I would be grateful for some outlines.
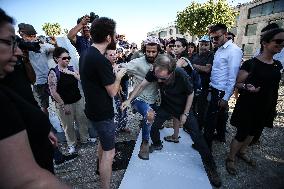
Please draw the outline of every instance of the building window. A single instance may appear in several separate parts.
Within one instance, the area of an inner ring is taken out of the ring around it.
[[[245,44],[241,45],[243,46],[244,55],[252,55],[253,54],[253,50],[254,44],[252,43],[247,43],[249,44]]]
[[[271,23],[275,23],[281,28],[283,28],[284,26],[284,20],[282,19],[280,20],[276,20],[269,22]]]
[[[176,27],[176,34],[180,34],[178,27]]]
[[[169,32],[170,35],[173,35],[173,29],[170,29]]]
[[[257,24],[250,24],[246,26],[246,31],[245,35],[248,36],[256,35],[257,28]]]
[[[249,9],[249,13],[248,18],[254,18],[256,17],[269,15],[273,13],[284,12],[284,0],[276,0],[278,1],[273,1],[265,3]]]
[[[275,1],[274,6],[273,13],[284,12],[284,0],[277,0],[279,1]]]
[[[163,38],[166,37],[167,33],[167,31],[162,31],[160,32],[159,33],[159,38]]]

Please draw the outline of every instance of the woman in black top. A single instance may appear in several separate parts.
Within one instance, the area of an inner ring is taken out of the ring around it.
[[[264,33],[261,37],[261,54],[256,57],[244,62],[242,65],[238,75],[236,87],[241,91],[231,118],[231,124],[237,127],[237,133],[235,137],[232,141],[229,155],[226,161],[226,166],[228,173],[236,175],[235,158],[236,155],[250,165],[255,166],[255,161],[246,155],[246,150],[255,135],[262,131],[263,127],[272,127],[274,118],[276,114],[276,108],[279,84],[281,77],[281,71],[283,68],[280,62],[273,59],[273,55],[280,52],[282,50],[284,43],[284,29],[274,29]]]
[[[15,93],[2,83],[0,85],[0,113],[1,117],[0,136],[0,165],[1,169],[0,174],[0,188],[56,188],[69,188],[64,184],[60,183],[58,179],[46,170],[53,172],[52,151],[52,146],[48,138],[48,136],[50,129],[48,118],[42,111],[26,101]],[[15,31],[12,24],[14,20],[1,9],[0,10],[0,81],[10,73],[14,71],[14,67],[17,61],[17,57],[22,55],[22,51],[18,47],[18,45],[15,39]]]
[[[64,48],[60,47],[56,47],[53,53],[53,57],[57,66],[51,69],[48,78],[48,82],[51,95],[54,100],[61,123],[64,130],[67,141],[69,154],[73,154],[76,150],[75,148],[77,140],[74,127],[74,120],[77,125],[79,130],[81,143],[86,143],[95,139],[89,139],[88,128],[88,121],[84,113],[84,104],[78,86],[78,80],[81,80],[78,72],[74,71],[73,67],[68,65],[71,58],[68,51]]]

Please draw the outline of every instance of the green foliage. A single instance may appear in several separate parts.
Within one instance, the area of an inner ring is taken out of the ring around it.
[[[43,27],[42,25],[42,30],[44,31],[47,36],[49,36],[53,37],[59,35],[61,32],[61,27],[59,23],[44,23]]]
[[[234,25],[236,17],[238,13],[233,10],[228,4],[226,0],[210,0],[203,4],[193,2],[187,7],[182,11],[177,13],[177,19],[176,23],[181,33],[189,32],[191,35],[195,35],[199,36],[199,37],[208,33],[208,26],[215,24],[220,23],[226,24],[229,29]]]

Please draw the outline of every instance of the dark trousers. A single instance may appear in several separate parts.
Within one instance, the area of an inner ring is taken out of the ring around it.
[[[207,97],[208,93],[208,89],[202,89],[202,90],[199,95],[198,95],[194,97],[193,105],[193,110],[198,121],[198,126],[199,124],[200,129],[203,129],[205,125],[206,121],[206,117],[207,113],[208,105]]]
[[[196,119],[192,111],[190,111],[186,121],[184,125],[185,126],[190,129],[190,135],[200,154],[204,165],[206,165],[214,169],[216,168],[216,166],[213,157],[203,136],[201,131],[200,130]],[[150,132],[151,139],[154,145],[156,145],[161,144],[160,135],[160,131],[159,129],[163,124],[166,120],[168,120],[173,117],[179,119],[179,116],[174,115],[168,112],[161,107],[160,107],[156,113],[155,119]]]
[[[208,99],[209,103],[207,113],[206,122],[204,130],[204,135],[208,145],[211,150],[212,144],[212,142],[214,138],[214,133],[216,129],[218,139],[225,139],[226,125],[228,118],[228,110],[226,109],[220,108],[219,103],[219,102],[223,97],[225,93],[224,91],[221,91],[210,87],[208,95]]]

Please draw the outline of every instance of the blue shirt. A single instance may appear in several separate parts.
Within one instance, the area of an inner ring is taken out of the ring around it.
[[[78,53],[80,57],[84,51],[90,47],[92,43],[91,40],[83,36],[78,36],[77,34],[76,39],[76,44],[75,46]]]

